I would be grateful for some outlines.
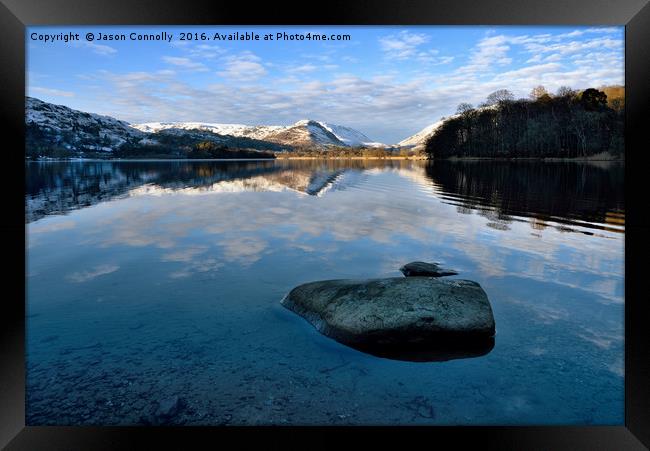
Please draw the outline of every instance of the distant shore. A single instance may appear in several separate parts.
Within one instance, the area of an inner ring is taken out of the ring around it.
[[[276,159],[281,160],[425,160],[429,159],[425,156],[421,157],[408,156],[395,156],[373,157],[351,156],[337,156],[333,157],[325,156],[277,156]]]
[[[263,161],[286,160],[427,160],[426,156],[417,157],[411,156],[386,156],[382,157],[342,156],[276,156],[276,158],[207,158],[203,159],[193,158],[167,158],[159,156],[155,156],[138,158],[103,158],[94,156],[86,158],[82,157],[60,158],[25,159],[26,162],[71,161]]]
[[[185,158],[162,158],[159,156],[136,158],[99,158],[95,156],[87,158],[61,158],[25,159],[26,162],[63,162],[106,161],[182,161],[186,162],[193,161],[263,161],[286,160],[380,160],[435,161],[490,161],[513,162],[525,161],[540,162],[625,162],[625,158],[619,158],[609,155],[598,154],[588,157],[564,158],[559,158],[549,157],[545,158],[533,157],[464,157],[434,158],[430,159],[426,156],[384,156],[380,157],[346,156],[276,156],[276,158],[209,158],[205,159]]]

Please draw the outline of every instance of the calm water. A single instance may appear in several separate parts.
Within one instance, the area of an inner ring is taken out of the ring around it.
[[[27,239],[27,424],[450,424],[622,424],[624,419],[623,365],[624,235],[623,165],[610,164],[544,163],[326,161],[206,162],[76,162],[27,164],[26,209]],[[414,362],[379,358],[356,351],[319,334],[306,321],[279,305],[283,296],[297,284],[321,279],[401,276],[397,268],[412,260],[437,261],[482,285],[491,301],[497,328],[495,347],[484,356],[437,362]],[[159,403],[176,405],[163,416]]]

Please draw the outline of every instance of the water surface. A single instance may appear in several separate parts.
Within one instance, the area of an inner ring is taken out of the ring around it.
[[[129,162],[51,162],[26,164],[27,280],[27,424],[233,424],[623,424],[623,383],[624,235],[623,166],[619,164],[466,162],[294,161]],[[482,285],[491,302],[497,327],[494,349],[482,356],[427,363],[381,358],[356,351],[321,335],[304,320],[281,306],[279,301],[294,286],[308,281],[339,278],[398,277],[400,265],[414,260],[437,261]],[[161,417],[158,403],[178,398],[176,412]]]

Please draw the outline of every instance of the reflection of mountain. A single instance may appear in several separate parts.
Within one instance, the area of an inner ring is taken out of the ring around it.
[[[199,186],[228,178],[247,177],[273,170],[273,166],[262,162],[237,162],[217,164],[207,164],[179,162],[81,162],[75,163],[64,162],[60,163],[27,163],[26,186],[26,221],[31,222],[49,214],[61,214],[67,211],[92,205],[126,195],[131,190],[146,184],[154,184],[174,189],[190,186]]]
[[[197,185],[179,184],[165,185],[148,183],[142,186],[129,190],[129,195],[136,195],[147,194],[152,195],[176,192],[187,194],[194,194],[228,192],[257,192],[290,190],[313,196],[320,196],[331,189],[346,171],[341,170],[335,172],[325,171],[318,171],[311,173],[306,171],[286,170],[277,167],[275,172],[271,172],[260,175],[252,175],[248,177],[230,178],[217,181],[209,184],[209,179],[205,179],[203,183]]]
[[[533,228],[540,229],[550,222],[622,232],[625,224],[623,179],[624,175],[624,166],[620,164],[598,165],[570,163],[499,162],[482,160],[458,162],[440,161],[427,165],[426,172],[435,185],[439,196],[447,203],[458,206],[459,212],[476,210],[491,221],[488,225],[502,229],[507,228],[507,223],[514,219],[510,216],[530,217]]]
[[[333,192],[363,185],[368,177],[386,171],[391,171],[411,181],[417,188],[404,192],[380,180],[375,181],[374,189],[381,189],[396,203],[404,197],[414,199],[419,195],[434,196],[451,205],[455,205],[460,213],[476,212],[486,218],[490,227],[506,231],[512,221],[529,221],[533,230],[539,231],[552,224],[564,232],[575,226],[581,229],[603,229],[620,232],[624,230],[625,222],[623,188],[623,166],[619,164],[599,165],[572,163],[497,162],[481,161],[454,162],[444,161],[422,164],[407,161],[349,160],[280,160],[276,161],[185,161],[27,163],[26,206],[26,221],[31,222],[49,214],[60,214],[120,197],[178,192],[185,194],[256,191],[280,191],[289,190],[312,196],[324,196]]]
[[[177,191],[187,193],[253,191],[276,191],[288,189],[310,195],[321,195],[330,190],[341,190],[361,182],[361,171],[373,167],[384,167],[384,163],[378,162],[305,161],[295,162],[251,161],[207,162],[170,161],[160,162],[101,162],[31,163],[27,165],[26,192],[26,219],[29,223],[49,214],[58,214],[128,195],[149,194]],[[397,162],[388,166],[400,167],[405,162]]]

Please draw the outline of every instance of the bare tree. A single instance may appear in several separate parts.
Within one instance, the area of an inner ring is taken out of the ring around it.
[[[503,102],[514,101],[514,95],[509,90],[505,89],[501,89],[496,91],[495,91],[488,95],[485,104],[488,106],[498,104]]]
[[[532,100],[536,100],[539,99],[544,96],[548,96],[550,94],[549,93],[543,85],[538,85],[532,89],[530,94],[529,96]]]
[[[557,96],[560,97],[571,96],[571,97],[575,96],[577,92],[573,89],[567,86],[561,86],[557,91]]]
[[[469,103],[460,103],[457,108],[457,114],[464,115],[473,110],[473,106]]]

